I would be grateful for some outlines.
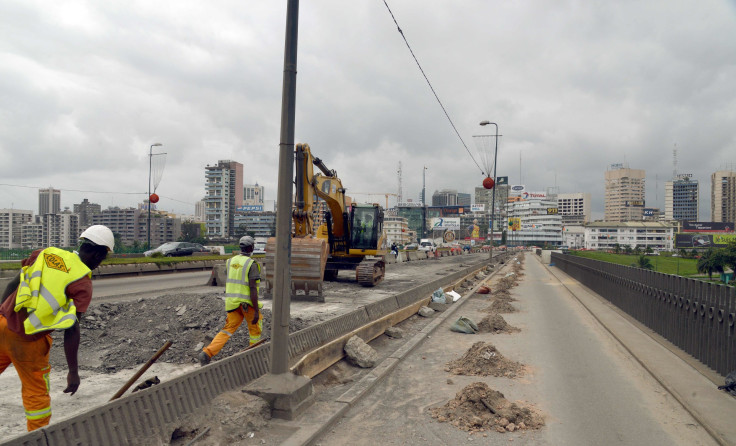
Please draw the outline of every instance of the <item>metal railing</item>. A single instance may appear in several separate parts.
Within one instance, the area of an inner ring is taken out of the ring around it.
[[[724,376],[736,368],[736,336],[734,330],[736,319],[736,296],[732,287],[631,267],[574,256],[552,253],[553,264],[640,322],[720,374]]]

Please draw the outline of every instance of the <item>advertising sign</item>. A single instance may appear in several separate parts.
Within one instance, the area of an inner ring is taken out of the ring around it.
[[[640,200],[633,200],[631,201],[625,201],[625,207],[644,207],[645,203],[644,201]]]
[[[402,203],[398,203],[398,207],[423,207],[423,204],[420,202],[400,202]]]
[[[431,219],[431,226],[432,230],[459,230],[461,226],[460,225],[460,218],[450,218],[443,217],[439,218],[435,218]]]
[[[250,205],[248,206],[237,206],[236,208],[236,212],[262,212],[263,210],[263,205]]]
[[[518,194],[519,194],[525,191],[525,186],[523,185],[511,185],[510,188],[511,193]]]
[[[697,222],[683,221],[682,226],[682,232],[706,232],[710,233],[715,232],[734,232],[734,224],[730,222]]]
[[[526,191],[521,193],[521,197],[526,200],[534,199],[538,199],[540,200],[548,198],[546,192],[526,192]]]
[[[483,204],[474,204],[472,205],[471,206],[471,212],[484,212],[485,208],[485,205]]]
[[[714,247],[725,247],[732,240],[736,240],[736,234],[714,234],[692,233],[677,233],[675,236],[675,247],[679,249],[707,248]]]
[[[644,209],[643,210],[643,216],[646,217],[653,217],[655,212],[655,208],[646,208]]]
[[[558,208],[547,208],[547,215],[557,215],[558,213]]]
[[[521,228],[521,219],[519,218],[509,218],[509,220],[508,225],[510,230],[515,231],[522,229]]]
[[[496,184],[499,185],[508,185],[508,176],[504,176],[500,177],[496,177]]]

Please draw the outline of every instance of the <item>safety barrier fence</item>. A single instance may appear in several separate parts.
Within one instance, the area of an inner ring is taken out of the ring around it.
[[[736,296],[732,287],[631,267],[574,256],[556,253],[552,253],[552,263],[557,267],[672,343],[723,376],[736,368],[736,336],[734,330],[736,319]]]
[[[73,417],[12,439],[2,445],[44,446],[121,445],[153,445],[168,444],[172,433],[182,422],[183,418],[205,407],[219,394],[241,388],[269,371],[270,342],[255,348],[216,362],[156,386],[129,395]],[[438,288],[455,282],[483,267],[488,261],[481,261],[415,288],[362,307],[338,317],[290,334],[288,349],[291,362],[313,349],[354,330],[370,322],[427,297]]]

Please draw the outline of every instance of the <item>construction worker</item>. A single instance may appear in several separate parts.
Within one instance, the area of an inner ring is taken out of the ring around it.
[[[249,236],[243,236],[239,242],[241,253],[229,259],[226,264],[227,277],[224,297],[227,316],[225,326],[214,338],[211,343],[200,352],[199,359],[201,365],[206,365],[224,346],[246,318],[250,339],[250,346],[260,341],[262,329],[262,316],[260,310],[263,306],[258,301],[258,286],[260,282],[260,264],[251,258],[255,243],[254,239]]]
[[[70,252],[54,247],[34,251],[28,258],[23,260],[21,273],[7,287],[3,293],[0,308],[0,374],[12,363],[21,379],[23,404],[25,409],[28,432],[49,424],[51,416],[49,385],[49,354],[52,341],[50,334],[55,329],[64,330],[64,348],[68,368],[66,393],[73,395],[78,390],[80,383],[77,354],[80,341],[80,326],[78,320],[87,309],[92,297],[91,273],[114,249],[114,236],[110,229],[101,225],[89,226],[81,235],[78,252]]]

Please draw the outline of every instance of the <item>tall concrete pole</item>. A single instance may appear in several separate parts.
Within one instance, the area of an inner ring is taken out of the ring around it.
[[[498,125],[495,123],[487,121],[483,121],[479,124],[482,126],[492,124],[496,127],[495,142],[494,160],[493,171],[493,178],[494,184],[492,196],[491,211],[490,234],[491,241],[490,246],[489,262],[492,263],[493,255],[493,246],[494,240],[493,227],[495,215],[495,200],[496,184],[495,184],[497,177],[496,178],[498,139]]]
[[[279,150],[279,171],[277,197],[276,244],[275,256],[273,317],[271,339],[271,374],[276,375],[289,372],[288,361],[288,335],[290,312],[291,275],[290,266],[291,242],[291,218],[293,195],[295,112],[299,0],[288,0],[287,11],[282,98],[281,126]]]

